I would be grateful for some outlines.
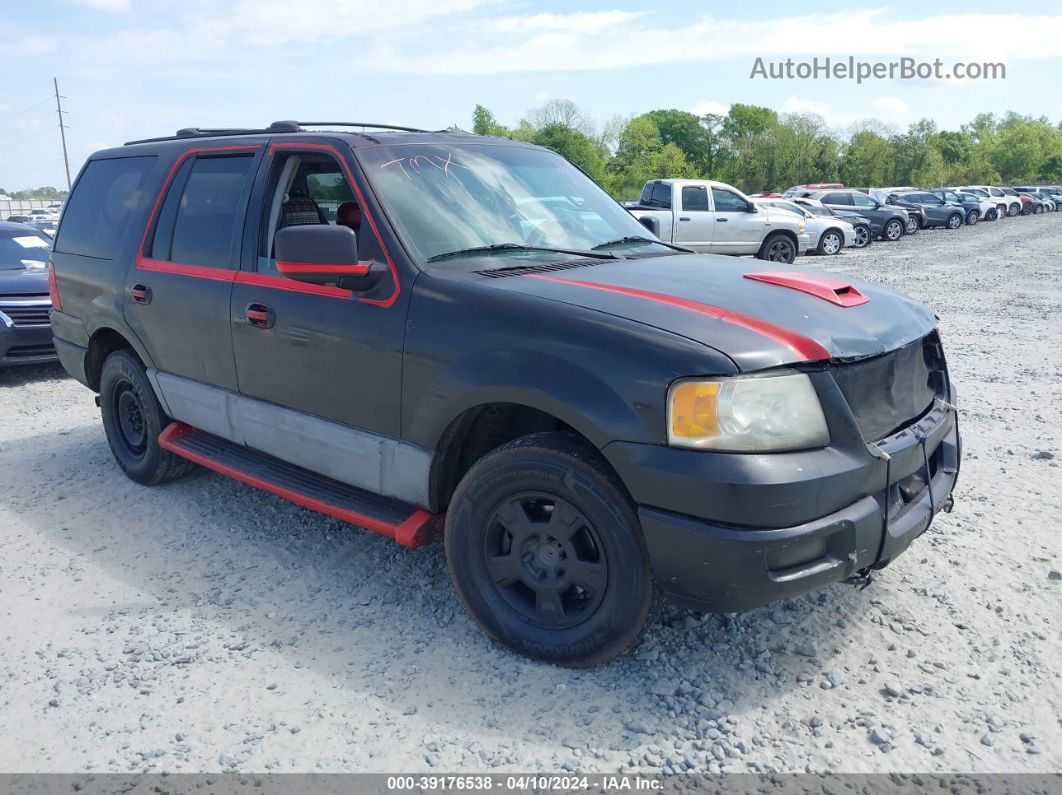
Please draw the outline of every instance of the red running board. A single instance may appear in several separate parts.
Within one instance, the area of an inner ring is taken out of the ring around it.
[[[853,286],[841,279],[823,274],[777,271],[779,272],[757,272],[745,274],[745,278],[798,290],[846,308],[868,303],[870,299]]]
[[[415,509],[404,521],[393,523],[384,521],[294,490],[246,472],[184,447],[181,442],[191,436],[204,433],[189,425],[179,422],[173,422],[160,433],[159,443],[162,448],[174,454],[246,484],[274,494],[304,507],[390,537],[402,545],[412,547],[421,546],[437,540],[438,532],[437,516],[424,509]]]

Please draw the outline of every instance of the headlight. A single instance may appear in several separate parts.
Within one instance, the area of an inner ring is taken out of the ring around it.
[[[829,443],[829,434],[818,397],[808,376],[802,373],[787,373],[778,375],[685,380],[672,383],[668,393],[668,441],[669,445],[723,451],[774,452],[824,446]]]

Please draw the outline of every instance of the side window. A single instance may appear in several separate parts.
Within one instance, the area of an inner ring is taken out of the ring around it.
[[[823,195],[821,200],[823,204],[832,205],[839,205],[848,206],[852,205],[851,197],[847,194],[841,193],[829,193]]]
[[[706,189],[702,186],[684,186],[681,193],[682,207],[683,211],[708,211],[709,207]]]
[[[870,197],[862,194],[857,193],[855,194],[850,194],[852,202],[856,207],[874,208],[877,206],[877,202]]]
[[[184,164],[172,180],[159,217],[152,246],[152,256],[157,259],[217,268],[231,268],[233,247],[236,237],[236,222],[253,158],[250,154],[199,157]]]
[[[716,187],[712,187],[712,194],[715,210],[717,212],[746,212],[748,207],[748,202],[736,194],[730,191]]]
[[[113,259],[129,225],[132,215],[145,204],[145,179],[156,160],[156,156],[146,156],[104,159],[90,161],[78,181],[65,209],[55,244],[55,251],[104,259]]]
[[[313,152],[295,152],[282,152],[273,160],[264,203],[258,254],[258,271],[264,273],[277,273],[272,243],[277,231],[289,226],[327,224],[344,225],[353,229],[362,244],[361,227],[362,213],[340,164],[330,155]]]
[[[655,183],[653,187],[650,202],[653,206],[665,209],[671,209],[672,205],[672,186],[667,183]]]

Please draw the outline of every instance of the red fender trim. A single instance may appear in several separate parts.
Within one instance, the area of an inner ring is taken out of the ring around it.
[[[418,509],[396,526],[317,499],[269,482],[186,449],[177,444],[181,439],[197,432],[194,427],[176,421],[171,423],[160,433],[158,440],[161,447],[174,454],[246,484],[274,494],[301,506],[393,538],[400,544],[412,547],[424,545],[435,540],[437,517],[425,509]]]
[[[870,299],[859,291],[856,287],[841,279],[829,275],[799,272],[779,271],[775,272],[757,272],[744,274],[746,279],[772,284],[797,290],[828,301],[842,307],[852,307],[868,303]]]
[[[717,319],[755,332],[784,344],[796,352],[803,361],[814,361],[832,358],[832,354],[824,347],[812,339],[762,320],[720,307],[684,298],[633,288],[572,280],[541,274],[529,274],[528,277],[594,289],[626,295],[678,307]]]

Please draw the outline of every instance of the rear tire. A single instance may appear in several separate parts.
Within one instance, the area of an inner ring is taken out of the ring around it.
[[[864,248],[870,245],[873,237],[871,228],[865,224],[855,225],[855,237],[853,247],[858,248]]]
[[[967,225],[976,225],[980,219],[980,214],[978,210],[971,210],[967,215],[965,220]]]
[[[158,442],[159,433],[172,421],[164,413],[141,363],[130,351],[123,349],[111,353],[103,364],[100,380],[100,404],[102,420],[109,445],[119,466],[129,478],[144,485],[153,485],[179,477],[196,468],[193,463],[162,449]]]
[[[1007,213],[1008,217],[1013,217],[1018,215],[1021,211],[1021,207],[1020,203],[1016,204],[1010,204],[1007,209]]]
[[[993,208],[988,211],[985,215],[985,220],[990,221],[994,221],[998,219],[1000,214],[998,208]]]
[[[908,221],[905,228],[905,235],[913,235],[923,226],[916,217],[911,216]]]
[[[795,261],[797,254],[796,244],[785,234],[778,232],[773,232],[764,241],[756,255],[759,259],[786,264],[791,264]]]
[[[1033,214],[1041,214],[1045,211],[1043,205],[1038,204],[1032,209]]]
[[[518,654],[566,666],[581,667],[603,663],[623,653],[635,643],[658,612],[663,597],[653,577],[635,506],[595,451],[569,433],[539,433],[517,439],[484,456],[461,478],[446,516],[445,542],[448,565],[457,593],[473,617],[493,639]]]

